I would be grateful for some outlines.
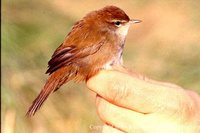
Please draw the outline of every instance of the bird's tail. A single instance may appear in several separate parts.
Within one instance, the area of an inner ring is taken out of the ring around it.
[[[42,105],[46,99],[47,99],[50,94],[60,88],[60,86],[72,79],[72,77],[76,76],[73,74],[75,73],[70,73],[70,71],[67,75],[65,70],[65,73],[60,71],[55,71],[57,72],[52,73],[47,80],[46,84],[45,85],[38,96],[37,97],[33,102],[26,114],[26,116],[30,117],[34,115],[35,114],[37,110],[39,110]]]

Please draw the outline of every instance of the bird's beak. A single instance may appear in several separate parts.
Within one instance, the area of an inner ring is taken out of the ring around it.
[[[132,25],[132,23],[138,23],[143,22],[141,20],[132,19],[129,21]]]

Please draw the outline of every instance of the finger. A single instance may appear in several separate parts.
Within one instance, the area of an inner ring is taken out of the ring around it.
[[[102,71],[97,75],[88,80],[87,84],[89,88],[110,102],[123,107],[136,111],[143,113],[148,113],[155,112],[161,110],[165,110],[165,108],[168,108],[168,111],[175,110],[177,110],[177,107],[181,106],[185,100],[186,103],[188,99],[189,98],[186,93],[186,92],[179,88],[175,88],[164,85],[158,84],[149,80],[146,81],[139,78],[137,78],[125,73],[114,71]]]
[[[102,133],[123,133],[123,132],[113,127],[108,125],[104,125],[103,128]]]
[[[146,119],[145,120],[145,115],[137,112],[131,111],[131,110],[120,107],[117,106],[108,102],[102,98],[98,97],[97,96],[96,102],[97,110],[99,117],[105,122],[103,123],[107,123],[115,128],[124,132],[132,132],[137,130],[137,131],[141,130],[140,127],[143,127]]]

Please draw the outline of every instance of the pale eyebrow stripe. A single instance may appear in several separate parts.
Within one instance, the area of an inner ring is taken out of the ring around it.
[[[110,22],[113,22],[120,21],[122,23],[126,23],[128,21],[124,20],[119,20],[115,19]]]

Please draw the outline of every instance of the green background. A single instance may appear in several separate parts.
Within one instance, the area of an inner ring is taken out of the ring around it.
[[[2,61],[2,92],[1,97],[2,103],[1,114],[2,112],[1,124],[3,133],[75,133],[100,132],[101,130],[97,126],[103,125],[96,114],[95,103],[95,94],[89,91],[84,84],[75,84],[72,82],[64,86],[58,91],[50,96],[40,111],[33,118],[29,119],[25,117],[25,113],[33,100],[37,95],[48,77],[44,74],[47,67],[47,63],[53,52],[62,42],[74,23],[90,11],[98,9],[108,5],[115,5],[121,8],[132,18],[139,19],[144,22],[132,26],[127,37],[126,44],[124,51],[124,64],[129,68],[143,74],[150,78],[161,81],[169,82],[180,85],[184,88],[193,90],[200,93],[200,0],[171,0],[165,1],[151,0],[128,0],[124,1],[116,0],[95,1],[89,0],[42,0],[44,1],[36,0],[32,1],[24,0],[2,0],[2,34],[1,38],[2,48],[2,53],[1,57]]]

